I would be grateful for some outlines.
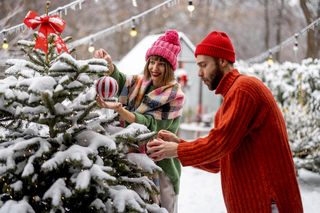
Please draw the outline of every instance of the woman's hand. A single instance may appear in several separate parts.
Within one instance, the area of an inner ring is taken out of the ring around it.
[[[111,75],[113,73],[114,69],[114,67],[111,56],[108,53],[108,52],[103,49],[99,49],[94,52],[94,57],[97,58],[105,59],[106,60],[108,64],[108,68],[109,68],[106,74],[109,75]]]
[[[118,112],[121,110],[122,106],[123,105],[119,102],[111,102],[105,101],[98,95],[97,94],[96,99],[98,106],[102,107],[100,108],[105,108],[112,109]]]

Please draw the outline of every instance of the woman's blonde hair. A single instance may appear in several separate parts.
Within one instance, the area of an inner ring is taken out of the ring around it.
[[[174,72],[174,71],[170,63],[164,58],[160,56],[154,55],[155,56],[150,56],[147,61],[144,68],[144,75],[147,80],[149,80],[151,77],[150,73],[148,68],[150,63],[150,60],[153,60],[163,62],[165,63],[165,70],[162,81],[164,86],[170,82],[175,79]]]

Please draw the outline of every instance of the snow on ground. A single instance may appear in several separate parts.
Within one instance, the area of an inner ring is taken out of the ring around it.
[[[190,167],[183,167],[182,172],[179,197],[178,204],[178,212],[185,213],[221,213],[226,212],[224,201],[222,195],[220,180],[220,173],[216,174],[211,173]]]
[[[190,167],[182,167],[182,173],[178,207],[178,211],[184,213],[226,213],[226,210],[222,195],[220,180],[220,174],[214,174]],[[320,175],[310,172],[303,169],[299,171],[299,177],[298,179],[305,213],[312,213],[319,212],[320,206]]]

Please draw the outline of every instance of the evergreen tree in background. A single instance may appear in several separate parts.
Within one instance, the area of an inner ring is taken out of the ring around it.
[[[96,108],[94,80],[103,75],[107,69],[107,64],[103,59],[76,60],[69,54],[65,53],[58,55],[54,48],[52,35],[49,39],[49,50],[47,55],[39,50],[33,48],[36,43],[28,41],[19,42],[28,59],[9,59],[6,63],[10,66],[5,72],[7,77],[0,81],[0,126],[0,186],[1,190],[0,199],[0,212],[38,212],[166,212],[166,210],[153,203],[151,198],[152,194],[158,193],[155,185],[148,177],[156,171],[162,171],[144,154],[130,152],[134,149],[138,149],[139,143],[143,143],[154,137],[154,133],[142,125],[132,124],[125,128],[117,127],[116,115]]]

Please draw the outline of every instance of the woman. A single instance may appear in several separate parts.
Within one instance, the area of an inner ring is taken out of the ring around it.
[[[119,87],[119,102],[115,103],[109,102],[104,102],[101,98],[97,96],[97,101],[100,107],[113,109],[119,113],[121,119],[129,123],[135,122],[147,126],[150,130],[158,132],[159,130],[164,129],[174,133],[178,132],[184,99],[184,95],[179,84],[175,80],[174,71],[177,67],[177,57],[181,49],[178,33],[174,30],[167,30],[165,34],[159,37],[147,51],[146,56],[146,63],[143,75],[131,76],[127,76],[119,71],[113,64],[110,56],[105,50],[101,49],[95,52],[95,57],[106,59],[109,65],[109,75],[117,80]],[[181,171],[181,164],[176,158],[172,158],[157,162],[157,165],[161,167],[164,173],[159,174],[160,186],[160,205],[165,208],[171,213],[177,212],[177,197],[179,190],[179,183]],[[123,105],[127,106],[124,109]]]

